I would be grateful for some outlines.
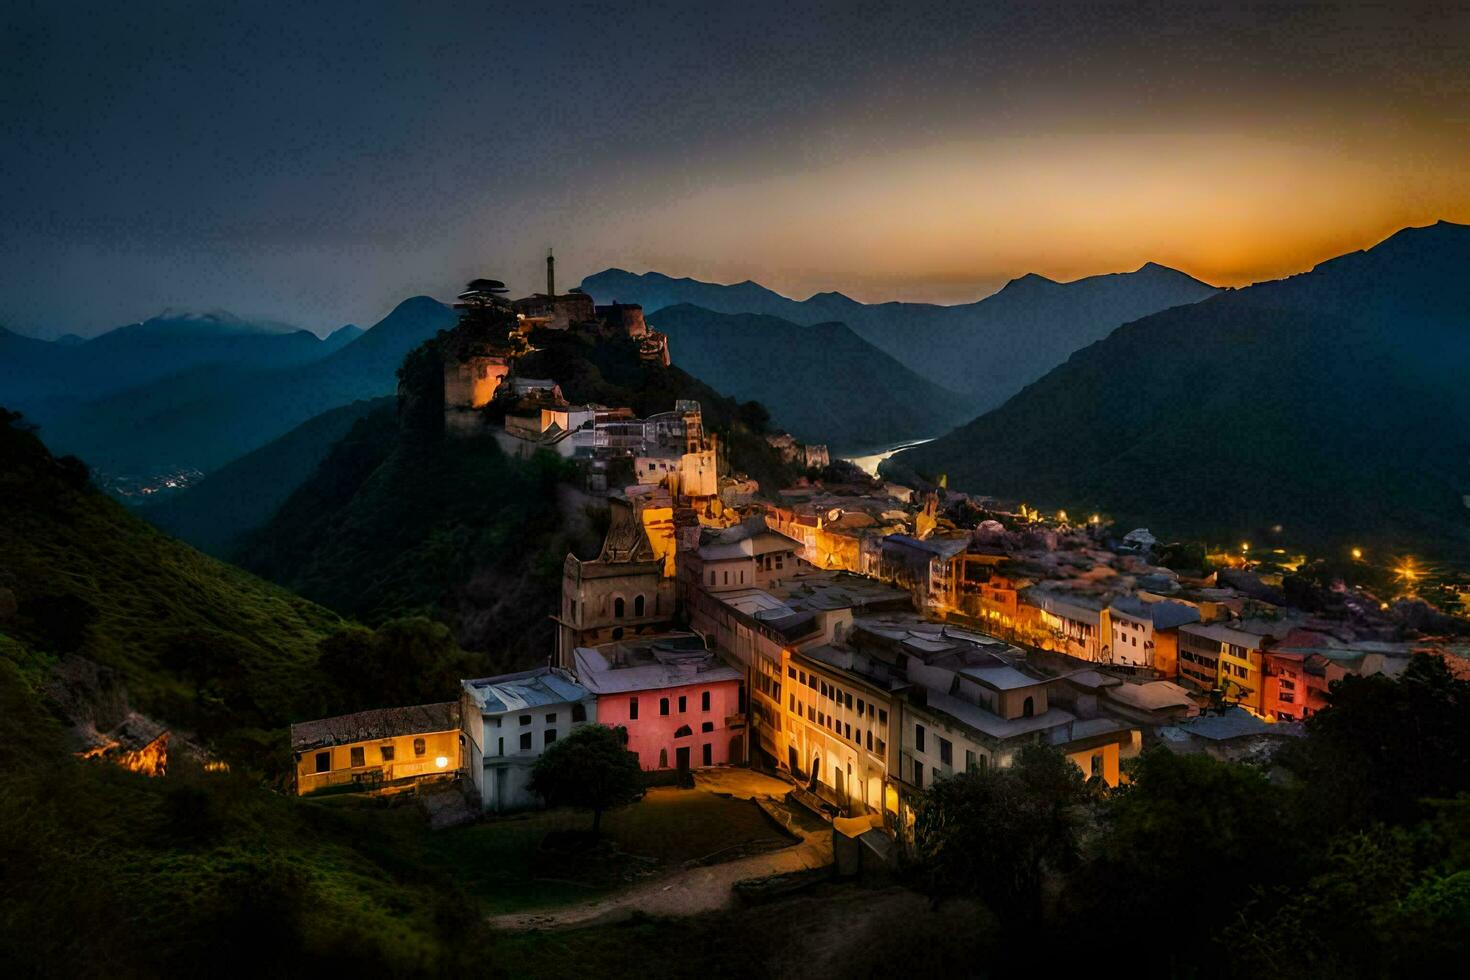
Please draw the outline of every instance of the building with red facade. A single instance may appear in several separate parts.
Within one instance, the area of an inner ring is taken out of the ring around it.
[[[686,769],[745,763],[743,672],[728,666],[705,647],[701,637],[687,632],[651,637],[638,637],[575,650],[577,680],[597,698],[597,720],[605,725],[626,727],[629,750],[635,753],[643,770]]]

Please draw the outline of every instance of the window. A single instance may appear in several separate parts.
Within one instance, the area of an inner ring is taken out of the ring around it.
[[[826,726],[826,720],[825,713],[819,710],[816,715],[816,719],[819,725]]]
[[[621,597],[617,597],[614,602],[614,617],[619,619],[624,618],[626,605],[625,600]]]
[[[363,746],[350,747],[350,764],[353,768],[365,766],[365,755]]]
[[[586,706],[580,702],[571,705],[571,719],[573,723],[586,722]]]
[[[866,737],[866,747],[869,751],[873,751],[873,734],[871,730],[868,730]]]
[[[925,737],[926,733],[925,728],[921,725],[915,724],[915,743],[917,751],[925,751]]]
[[[543,747],[548,747],[556,741],[557,737],[557,733],[555,729],[546,729],[544,733],[543,743]]]
[[[674,737],[678,738],[687,737],[692,735],[692,728],[687,725],[681,725],[674,731]]]
[[[520,737],[520,747],[522,751],[528,751],[532,750],[532,733],[528,731],[529,732],[523,732]]]
[[[630,720],[636,720],[639,716],[639,703],[638,698],[633,697],[629,699],[629,716]]]
[[[708,733],[714,731],[714,723],[711,721],[703,721],[701,727],[701,732]]]
[[[683,695],[678,697],[678,709],[680,713],[686,713],[687,697]]]
[[[789,697],[788,706],[788,711],[795,713],[797,709],[794,694],[787,696]]]
[[[807,713],[807,717],[809,721],[815,721],[815,710],[812,705],[808,704],[806,709]]]
[[[415,738],[412,744],[414,755],[418,757],[426,754],[426,743],[424,738]]]
[[[886,725],[888,720],[887,714],[886,710],[880,708],[878,712],[878,718],[880,725]]]
[[[860,717],[864,715],[865,705],[863,699],[859,698],[857,701],[857,713]]]
[[[947,766],[952,766],[952,743],[948,740],[942,737],[938,737],[939,754],[941,763]]]
[[[1103,754],[1094,754],[1091,758],[1091,776],[1098,778],[1104,777],[1104,759]]]
[[[708,712],[711,708],[711,694],[708,690],[701,693],[701,706],[702,710]],[[779,689],[776,695],[776,700],[779,701]]]
[[[545,722],[548,724],[555,724],[557,721],[557,713],[554,712],[545,714]]]
[[[497,738],[497,755],[501,756],[505,756],[504,741],[504,737]]]
[[[634,604],[634,613],[635,617],[643,617],[645,610],[645,598],[641,593],[635,597]]]
[[[799,684],[805,685],[807,681],[805,670],[799,672]]]
[[[797,669],[793,666],[788,664],[787,671],[788,677],[793,678],[797,678],[798,674]]]
[[[844,731],[844,737],[849,740],[851,740],[851,727],[850,723],[843,723]]]
[[[844,692],[844,704],[849,709],[853,709],[853,696],[851,692]]]
[[[728,585],[729,583],[729,573],[727,569],[723,573],[723,584]]]
[[[394,761],[394,745],[384,745],[379,747],[380,753],[381,761],[385,763]]]
[[[528,714],[519,715],[519,723],[522,727],[531,725],[532,720],[532,716]]]
[[[702,764],[707,767],[713,765],[712,750],[712,744],[706,742],[702,747]]]
[[[913,781],[916,787],[922,789],[924,784],[924,767],[922,761],[917,759],[913,761]]]
[[[875,754],[882,755],[886,754],[886,742],[881,738],[877,738],[875,741]]]
[[[820,687],[820,695],[825,699],[830,699],[828,686],[825,682],[821,682]]]
[[[714,586],[716,583],[716,572],[712,569],[709,574],[710,581],[709,582],[710,586]]]
[[[670,714],[670,699],[665,697],[660,699],[660,716],[666,716]]]
[[[974,771],[977,767],[976,755],[974,751],[966,749],[965,754],[965,766],[967,771]]]
[[[315,771],[319,773],[330,771],[330,751],[316,753],[315,760]]]
[[[1029,696],[1023,701],[1022,717],[1032,717],[1034,714],[1034,699]]]
[[[818,680],[816,675],[813,674],[808,676],[808,686],[813,690],[818,690]]]

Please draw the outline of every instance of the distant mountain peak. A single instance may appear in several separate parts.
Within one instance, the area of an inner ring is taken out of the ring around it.
[[[1009,281],[999,292],[1020,290],[1059,285],[1057,281],[1033,272],[1025,274]]]

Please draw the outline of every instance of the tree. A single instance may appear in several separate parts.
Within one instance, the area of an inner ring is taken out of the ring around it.
[[[1419,654],[1398,677],[1348,675],[1329,689],[1329,707],[1307,720],[1308,737],[1281,754],[1280,761],[1304,781],[1312,819],[1329,821],[1330,828],[1365,826],[1376,820],[1401,825],[1423,816],[1425,798],[1448,798],[1470,790],[1470,682],[1455,678],[1442,658]]]
[[[591,724],[578,727],[566,738],[555,743],[542,754],[534,766],[529,785],[551,805],[563,805],[593,810],[592,834],[599,833],[602,813],[607,809],[635,801],[638,795],[640,771],[636,756],[626,749],[627,732],[625,728]]]
[[[456,690],[460,677],[471,676],[472,664],[469,657],[460,651],[447,627],[420,616],[391,620],[374,631],[353,624],[341,628],[320,642],[318,666],[341,694],[337,710],[350,711],[397,705],[443,701],[445,692]]]
[[[1001,918],[1024,921],[1039,920],[1046,873],[1065,870],[1077,859],[1081,807],[1089,799],[1082,771],[1056,749],[1036,745],[1024,747],[1013,767],[966,772],[940,781],[926,792],[916,812],[915,843],[920,870],[930,890],[937,895],[978,893]]]

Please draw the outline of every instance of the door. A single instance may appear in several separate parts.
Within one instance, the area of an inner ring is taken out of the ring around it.
[[[686,771],[690,768],[690,746],[681,746],[676,749],[676,765],[679,770]]]

